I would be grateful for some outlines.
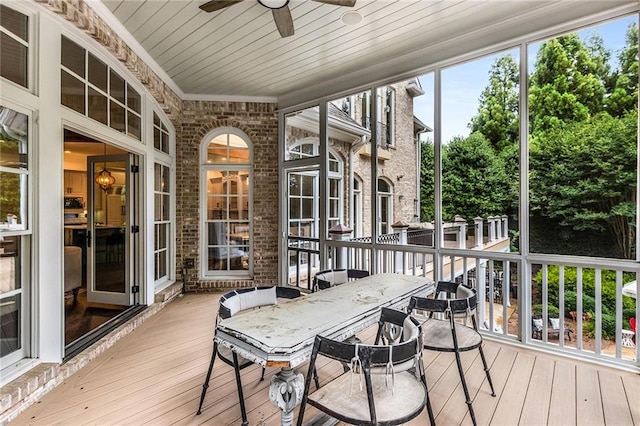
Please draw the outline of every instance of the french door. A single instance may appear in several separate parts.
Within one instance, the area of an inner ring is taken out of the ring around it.
[[[87,158],[88,182],[87,227],[87,298],[88,302],[128,306],[133,305],[133,270],[137,231],[135,213],[135,197],[137,166],[133,165],[135,158],[131,153],[122,155],[92,156]],[[96,178],[100,173],[112,175],[113,181],[105,180],[107,184],[102,187],[96,183]]]

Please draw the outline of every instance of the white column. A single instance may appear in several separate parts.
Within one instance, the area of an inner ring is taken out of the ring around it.
[[[495,241],[496,237],[495,220],[494,216],[489,216],[487,219],[489,226],[489,234],[488,238],[489,242],[491,242]]]
[[[458,225],[457,240],[457,247],[462,249],[466,248],[466,240],[467,224],[466,220],[459,215],[456,215],[454,220],[457,227]]]
[[[501,216],[502,222],[502,235],[504,238],[508,238],[509,237],[508,228],[508,217],[507,215],[503,215]]]
[[[348,241],[351,237],[352,229],[348,227],[341,224],[339,224],[329,229],[329,235],[331,240],[338,241]],[[333,260],[333,269],[346,269],[350,266],[348,264],[347,251],[347,247],[336,247],[335,252],[335,257]]]
[[[475,247],[479,249],[482,249],[483,245],[483,218],[477,216],[474,220],[475,240]]]
[[[397,221],[391,225],[394,233],[399,234],[399,238],[398,245],[407,245],[407,233],[409,224],[401,221]],[[395,252],[395,266],[394,270],[398,273],[403,273],[406,269],[407,264],[406,260],[407,260],[404,252]]]

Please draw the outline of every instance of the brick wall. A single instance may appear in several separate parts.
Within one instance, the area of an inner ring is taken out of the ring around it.
[[[205,291],[215,289],[259,285],[277,285],[278,263],[278,170],[277,116],[275,104],[240,102],[222,102],[184,101],[182,110],[181,123],[176,136],[177,225],[178,271],[181,280],[181,267],[184,258],[194,258],[195,268],[187,271],[186,291]],[[198,273],[203,258],[199,252],[200,240],[205,233],[200,229],[200,147],[204,137],[213,129],[227,126],[239,129],[248,134],[254,149],[254,175],[251,185],[253,193],[253,215],[250,219],[253,225],[254,280],[201,280]]]

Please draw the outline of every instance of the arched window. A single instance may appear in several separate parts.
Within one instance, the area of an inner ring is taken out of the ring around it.
[[[204,276],[219,276],[250,277],[252,266],[252,236],[250,219],[252,206],[251,182],[253,181],[252,170],[252,149],[248,136],[238,129],[232,128],[222,128],[212,131],[203,141],[201,147],[201,190],[203,206],[203,216],[202,220],[204,235],[202,239],[202,271]]]
[[[379,235],[387,234],[391,232],[391,225],[393,222],[393,187],[391,183],[384,178],[379,178],[377,183],[378,201],[378,231]]]

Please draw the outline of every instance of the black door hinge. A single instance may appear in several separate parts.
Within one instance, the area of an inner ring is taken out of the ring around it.
[[[134,233],[138,233],[139,231],[139,226],[137,225],[133,225],[131,228],[131,232]]]
[[[133,285],[135,286],[132,286],[132,293],[139,293],[140,289],[141,288],[137,285]]]
[[[137,165],[131,165],[131,172],[134,173],[138,173],[139,171],[139,166]]]

